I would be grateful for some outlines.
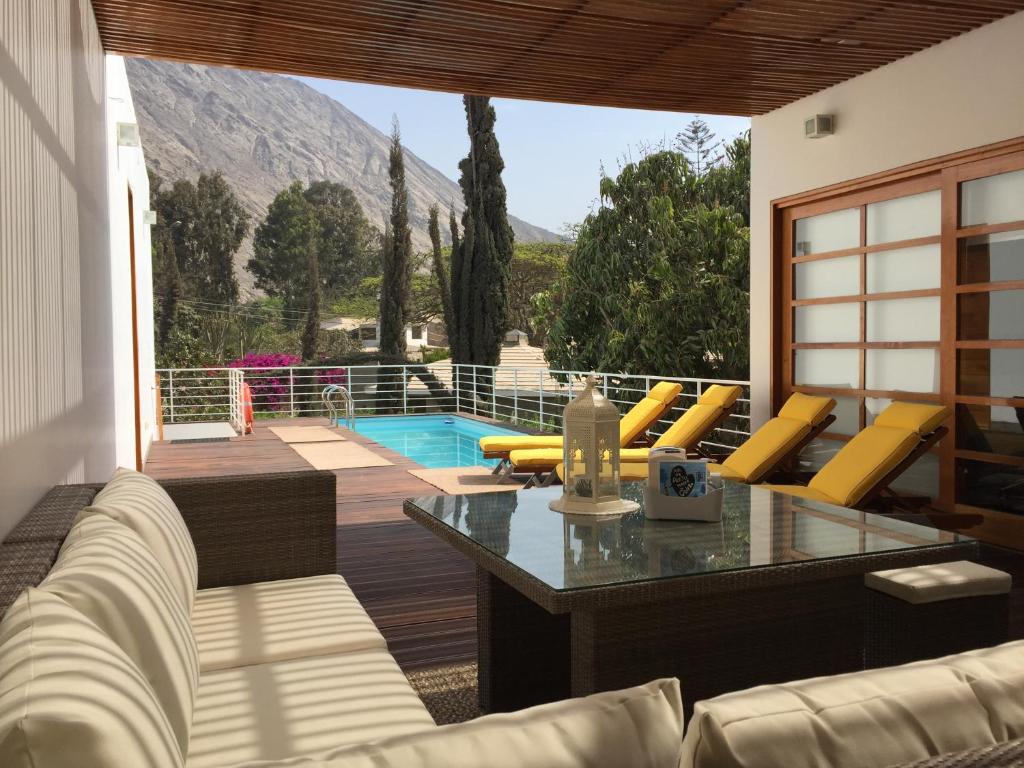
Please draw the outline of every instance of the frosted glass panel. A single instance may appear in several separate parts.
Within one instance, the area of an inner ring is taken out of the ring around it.
[[[935,349],[908,349],[886,350],[871,349],[866,351],[866,384],[868,389],[916,392],[938,392],[939,382],[939,351]]]
[[[969,293],[961,294],[958,299],[958,338],[965,340],[1017,340],[1024,339],[1024,290],[1008,290],[985,293]]]
[[[910,248],[874,252],[867,255],[867,292],[874,293],[939,288],[941,284],[941,252],[939,244],[934,244]]]
[[[1024,349],[1016,348],[999,348],[995,349],[962,349],[957,352],[959,394],[1001,397],[1024,397]]]
[[[961,226],[969,226],[983,224],[994,224],[1024,219],[1024,170],[1020,170],[965,182],[961,186]]]
[[[856,388],[859,382],[859,350],[812,349],[814,350],[796,350],[795,355],[794,381],[798,385],[847,388]]]
[[[898,299],[867,302],[867,341],[938,341],[940,336],[940,298],[936,296],[910,299]]]
[[[807,299],[860,294],[859,254],[844,257],[797,263],[794,267],[795,291],[795,299]]]
[[[794,340],[798,343],[841,342],[859,341],[860,333],[859,303],[840,303],[803,306],[795,308],[794,325]]]
[[[836,416],[836,421],[827,428],[827,432],[851,436],[856,434],[859,430],[859,399],[851,397],[836,397],[836,407],[831,413]]]
[[[867,205],[867,244],[871,245],[921,237],[939,235],[941,226],[941,190],[935,190]]]
[[[798,256],[857,247],[860,243],[860,208],[852,208],[800,219],[795,222],[794,243],[794,255]]]

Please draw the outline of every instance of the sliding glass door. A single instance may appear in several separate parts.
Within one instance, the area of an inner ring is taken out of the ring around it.
[[[1024,514],[1024,153],[1017,152],[973,162],[961,158],[914,173],[900,173],[897,181],[878,177],[857,188],[778,208],[775,366],[774,409],[794,391],[834,396],[838,401],[835,424],[802,457],[810,468],[817,468],[894,400],[944,403],[955,409],[950,436],[899,480],[897,488],[933,498],[944,509],[957,504]]]

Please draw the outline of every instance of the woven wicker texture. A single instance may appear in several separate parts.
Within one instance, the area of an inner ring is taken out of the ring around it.
[[[47,574],[55,561],[61,545],[61,540],[45,541],[9,542],[0,543],[0,616],[4,615],[9,607],[26,588],[38,585]]]
[[[408,680],[438,725],[443,725],[463,722],[479,717],[482,713],[477,702],[477,664],[468,663],[416,670],[407,674]]]
[[[899,768],[1024,768],[1024,739],[1018,739],[991,746],[938,756],[902,766]]]
[[[96,493],[95,488],[79,485],[68,485],[53,487],[24,517],[5,539],[5,543],[14,543],[47,540],[62,540],[70,529],[75,517],[80,510],[91,503]]]

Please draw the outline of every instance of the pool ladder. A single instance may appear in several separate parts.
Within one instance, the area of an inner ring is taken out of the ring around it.
[[[335,397],[340,398],[341,403],[344,407],[344,416],[346,428],[355,431],[355,412],[354,401],[349,391],[343,386],[333,384],[325,387],[322,392],[322,401],[327,409],[333,425],[337,423],[339,410]]]

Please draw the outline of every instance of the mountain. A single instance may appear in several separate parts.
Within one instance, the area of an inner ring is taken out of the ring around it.
[[[381,229],[391,209],[387,170],[390,138],[335,100],[294,79],[264,73],[140,59],[125,60],[148,167],[167,181],[183,178],[195,179],[200,172],[221,170],[252,218],[250,233],[236,257],[236,269],[243,291],[252,287],[252,277],[243,269],[252,254],[252,233],[276,194],[296,179],[305,183],[318,180],[338,181],[353,190],[370,221]],[[436,202],[444,212],[452,201],[460,215],[464,207],[457,183],[406,149],[406,172],[414,249],[424,252],[431,248],[427,228],[428,207]],[[559,241],[557,234],[509,216],[517,242]]]

